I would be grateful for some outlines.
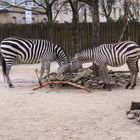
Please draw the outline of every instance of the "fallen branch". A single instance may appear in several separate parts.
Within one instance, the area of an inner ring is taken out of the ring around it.
[[[80,85],[78,85],[74,83],[67,81],[50,81],[48,82],[47,82],[43,84],[40,86],[38,86],[32,89],[32,90],[36,90],[49,85],[56,84],[60,84],[64,85],[64,84],[72,86],[76,88],[82,89],[88,91],[89,93],[90,89],[87,88]]]

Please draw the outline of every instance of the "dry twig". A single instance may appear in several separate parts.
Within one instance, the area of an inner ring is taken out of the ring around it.
[[[74,87],[77,88],[85,90],[89,92],[91,90],[87,88],[80,85],[78,85],[74,83],[67,81],[51,81],[47,82],[40,86],[38,86],[32,89],[35,90],[36,90],[46,86],[54,84],[58,84],[59,85],[60,84],[65,85],[69,85]]]

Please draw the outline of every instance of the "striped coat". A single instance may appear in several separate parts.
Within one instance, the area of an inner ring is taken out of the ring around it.
[[[68,68],[68,59],[65,52],[62,47],[61,47],[46,40],[32,39],[26,39],[15,37],[10,37],[12,38],[7,38],[2,41],[0,45],[1,52],[3,60],[3,71],[7,79],[7,81],[9,85],[9,87],[13,87],[13,85],[10,79],[9,74],[11,67],[15,59],[16,58],[17,58],[24,62],[29,63],[34,63],[41,62],[41,66],[40,81],[45,70],[47,70],[48,74],[48,78],[50,81],[49,74],[50,70],[50,66],[51,62],[56,61],[58,62],[59,66],[58,73],[61,74],[66,72]]]
[[[107,73],[107,65],[114,67],[117,67],[127,63],[129,69],[131,74],[131,76],[130,80],[126,86],[127,89],[129,87],[133,89],[136,85],[136,81],[138,70],[139,72],[138,64],[138,60],[140,56],[140,48],[137,43],[136,43],[132,41],[124,41],[122,42],[110,44],[103,44],[96,48],[86,49],[76,54],[72,61],[72,66],[70,66],[74,69],[78,69],[78,63],[82,64],[86,62],[92,62],[98,65],[99,65],[100,68],[102,72],[103,79],[105,86],[106,86],[110,89],[109,79]]]

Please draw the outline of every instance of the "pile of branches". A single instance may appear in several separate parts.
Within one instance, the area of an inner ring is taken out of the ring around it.
[[[51,82],[49,82],[46,84],[52,84],[63,87],[71,86],[84,89],[88,91],[88,89],[92,90],[97,89],[102,89],[103,85],[103,82],[100,77],[95,77],[93,74],[93,70],[90,68],[81,68],[77,73],[73,73],[67,74],[62,77],[63,76],[57,76],[57,74],[56,73],[52,73],[50,74]],[[128,71],[109,71],[109,76],[110,82],[113,88],[121,87],[125,87],[130,77],[130,75]],[[42,83],[47,83],[46,82],[44,77],[44,82]]]
[[[72,82],[85,87],[90,89],[101,88],[102,88],[103,84],[103,82],[101,78],[99,77],[94,76],[93,74],[93,70],[89,68],[83,68],[85,69],[81,69],[76,73],[69,74],[65,75],[64,79],[63,80]],[[130,74],[127,72],[122,72],[122,71],[120,72],[116,71],[118,72],[109,71],[109,76],[110,82],[113,88],[114,87],[124,87],[127,83],[130,77]],[[59,80],[58,78],[57,80],[55,74],[51,74],[51,78],[53,81],[58,80]]]

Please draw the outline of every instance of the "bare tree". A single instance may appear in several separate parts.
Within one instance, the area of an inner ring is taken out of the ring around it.
[[[99,45],[100,39],[99,30],[100,26],[99,21],[99,13],[98,4],[98,0],[93,0],[93,4],[92,15],[92,35],[93,33],[92,38],[92,43],[93,47],[97,47]]]
[[[14,5],[3,0],[0,0],[0,4],[1,3],[7,6],[7,7],[11,7],[20,8],[20,9],[32,11],[37,13],[44,14],[47,16],[48,34],[48,38],[51,42],[53,39],[53,33],[52,35],[53,30],[53,26],[56,19],[60,11],[63,7],[67,1],[65,0],[61,0],[60,4],[58,5],[60,6],[57,5],[57,8],[54,9],[56,9],[55,14],[54,16],[53,9],[55,5],[55,3],[59,2],[57,1],[59,0],[43,0],[40,4],[40,2],[37,1],[39,0],[30,0],[22,2],[18,4]],[[26,8],[26,6],[24,7],[25,6],[21,6],[26,3],[27,4],[31,2],[34,2],[36,5],[37,6],[30,9]]]
[[[124,39],[124,35],[127,34],[127,40],[130,40],[130,35],[129,31],[130,33],[129,28],[129,21],[130,9],[131,1],[129,0],[125,0],[124,3],[124,22],[123,20],[124,24],[123,29],[120,37],[119,42],[123,40]]]
[[[140,1],[136,1],[132,0],[130,2],[130,9],[129,16],[129,20],[133,20],[132,21],[134,20],[137,21],[139,19],[140,15],[139,16],[140,6]]]
[[[77,1],[85,3],[90,6],[92,6],[93,5],[92,0],[77,0]]]
[[[98,47],[100,44],[100,30],[99,15],[99,0],[78,0],[79,2],[83,2],[87,4],[92,7],[92,47]],[[94,74],[94,75],[99,76],[99,67],[97,65],[93,64],[92,66]]]
[[[100,5],[103,13],[102,13],[106,18],[107,21],[111,20],[110,19],[110,15],[112,11],[113,5],[115,4],[115,0],[99,0]]]
[[[99,28],[100,30],[99,15],[99,0],[92,0],[92,47],[98,47],[100,43],[100,35],[99,32],[100,34]],[[94,75],[99,76],[99,67],[95,64],[93,64],[93,69]]]
[[[68,0],[69,3],[71,7],[72,11],[72,16],[73,14],[72,19],[72,27],[73,25],[72,32],[72,53],[73,55],[78,52],[78,44],[79,46],[78,41],[78,24],[79,20],[78,7],[78,1]]]
[[[55,5],[56,2],[58,2],[58,0],[43,0],[43,2],[41,3],[37,1],[39,0],[30,0],[22,2],[18,4],[14,5],[6,1],[2,0],[0,0],[0,4],[3,5],[5,5],[7,7],[13,7],[25,10],[27,10],[42,14],[46,14],[48,20],[47,22],[51,24],[52,23],[54,22],[56,18],[60,11],[67,1],[65,0],[61,0],[60,4],[59,5],[61,6],[56,6],[58,7],[54,9],[58,9],[56,11],[56,13],[53,17],[53,10],[52,10]],[[31,2],[34,2],[36,5],[36,7],[34,7],[31,9],[29,9],[23,6],[22,5],[26,3],[27,4]]]

